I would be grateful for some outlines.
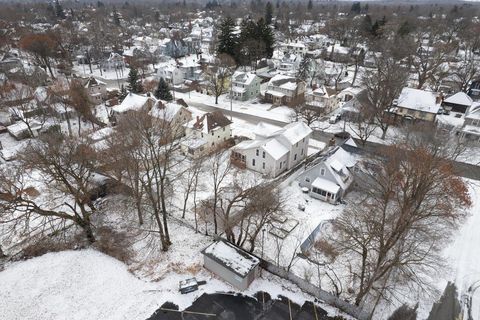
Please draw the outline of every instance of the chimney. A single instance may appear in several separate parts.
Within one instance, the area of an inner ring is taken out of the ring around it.
[[[196,119],[197,124],[198,123],[200,118],[199,117],[197,114]]]
[[[151,96],[151,93],[149,92],[147,92],[146,96],[149,97]]]

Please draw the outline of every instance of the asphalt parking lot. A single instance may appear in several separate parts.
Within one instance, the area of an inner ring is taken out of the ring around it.
[[[175,306],[171,304],[164,305],[153,314],[148,320],[229,320],[333,320],[333,318],[327,316],[327,312],[311,302],[307,302],[300,306],[292,302],[286,298],[271,300],[268,294],[260,293],[256,295],[257,299],[240,295],[220,294],[204,294],[197,299],[192,305],[185,310],[181,311],[175,310]]]

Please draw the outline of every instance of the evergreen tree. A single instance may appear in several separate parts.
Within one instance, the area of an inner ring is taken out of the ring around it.
[[[164,79],[165,78],[160,78],[157,88],[154,93],[154,96],[158,99],[169,101],[173,100],[173,98],[168,85]]]
[[[413,26],[412,26],[407,22],[409,21],[404,21],[400,26],[397,32],[397,33],[400,37],[404,37],[408,35],[409,33],[413,31]]]
[[[60,1],[56,0],[55,3],[55,13],[57,17],[57,18],[61,19],[65,19],[65,14],[62,7],[59,2]]]
[[[360,2],[354,2],[352,5],[351,9],[351,13],[356,14],[360,14],[361,12],[361,7]]]
[[[307,8],[310,12],[313,8],[313,4],[312,0],[309,0],[307,7]]]
[[[238,58],[237,52],[238,46],[238,37],[234,34],[235,26],[235,22],[231,17],[227,17],[222,20],[219,29],[218,44],[217,51],[220,55],[222,53],[227,54],[234,58],[237,62]]]
[[[265,21],[269,26],[272,22],[273,16],[273,7],[270,1],[268,2],[267,3],[265,9]]]
[[[261,17],[257,23],[257,28],[259,36],[259,40],[263,41],[265,45],[265,49],[267,58],[271,58],[273,55],[274,48],[275,42],[273,31],[269,25],[264,22],[266,21],[262,18]]]
[[[310,75],[311,71],[311,59],[305,56],[300,63],[300,65],[299,65],[296,77],[301,80],[306,81],[307,81]]]
[[[127,87],[128,91],[135,93],[140,93],[143,91],[143,87],[139,78],[138,72],[135,68],[131,68],[128,77],[128,81],[127,79],[128,84]]]
[[[120,26],[120,24],[121,24],[119,15],[115,8],[114,7],[113,16],[113,21],[115,25]]]

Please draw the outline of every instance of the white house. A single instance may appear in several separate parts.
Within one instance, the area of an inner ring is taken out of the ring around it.
[[[304,100],[305,89],[306,85],[304,81],[299,80],[293,77],[277,74],[268,82],[267,89],[264,94],[265,99],[266,101],[276,105],[289,105],[295,102]]]
[[[302,57],[307,53],[308,49],[308,48],[305,43],[298,41],[294,42],[290,42],[282,43],[279,45],[279,49],[284,52],[287,53],[291,53],[301,55]]]
[[[111,108],[110,115],[114,120],[115,123],[117,116],[122,116],[132,111],[139,111],[143,109],[147,109],[149,110],[154,106],[157,101],[157,99],[150,95],[141,95],[130,92],[119,105],[116,105]]]
[[[197,158],[210,153],[226,145],[231,137],[231,129],[230,127],[231,121],[226,118],[219,110],[214,112],[205,114],[202,117],[198,116],[185,125],[185,131],[186,139],[182,142],[181,147],[184,154],[193,158]]]
[[[465,139],[470,141],[474,141],[480,144],[480,103],[474,102],[470,108],[465,116],[464,123],[461,129],[460,133],[461,137]]]
[[[232,79],[232,95],[233,99],[238,100],[244,101],[252,99],[258,96],[260,92],[260,86],[261,78],[254,74],[255,73],[237,71],[233,74]]]
[[[394,107],[391,112],[398,118],[402,119],[426,121],[427,122],[434,122],[440,109],[442,99],[439,93],[405,87],[403,88],[399,97],[394,104]]]
[[[336,92],[333,88],[323,86],[310,92],[305,95],[306,105],[309,109],[316,110],[322,113],[329,113],[334,110],[338,107],[339,103]]]
[[[96,105],[101,104],[103,100],[106,96],[106,84],[96,79],[92,76],[85,80],[84,85],[85,88],[89,97],[90,102]]]
[[[304,122],[297,122],[289,124],[283,128],[269,125],[262,122],[257,125],[255,132],[255,139],[242,142],[232,148],[231,159],[232,163],[242,168],[247,168],[271,177],[275,177],[287,170],[289,170],[306,158],[310,136],[312,131]]]
[[[304,172],[298,177],[299,185],[303,188],[308,188],[310,196],[327,202],[334,203],[341,199],[345,194],[353,182],[353,170],[358,160],[350,153],[345,150],[341,147],[334,147],[330,152],[323,157],[317,159],[308,165]],[[352,140],[346,143],[354,143]]]
[[[190,111],[183,105],[177,102],[168,102],[158,101],[152,108],[149,113],[153,117],[160,120],[165,122],[169,127],[171,131],[172,138],[179,138],[185,134],[185,125],[192,119],[192,115]]]

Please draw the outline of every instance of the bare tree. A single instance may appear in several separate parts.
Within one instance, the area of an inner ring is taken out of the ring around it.
[[[400,62],[390,55],[388,51],[384,51],[382,55],[376,59],[376,69],[366,71],[362,79],[362,83],[365,87],[366,93],[366,107],[382,131],[382,139],[385,139],[386,134],[391,122],[389,114],[393,107],[393,102],[399,96],[401,91],[405,85],[408,77],[408,71],[402,66]]]
[[[226,54],[221,54],[214,59],[213,63],[209,65],[205,65],[204,70],[203,69],[206,80],[208,90],[214,94],[215,98],[215,104],[218,104],[218,97],[227,91],[227,85],[230,78],[234,71],[235,66],[235,62],[233,58]]]
[[[227,182],[227,178],[232,170],[232,166],[229,161],[229,153],[226,151],[219,151],[214,154],[210,161],[209,169],[211,173],[213,191],[211,209],[212,207],[212,213],[214,225],[214,233],[217,234],[218,230],[217,212],[217,208],[220,197],[220,194],[223,187]]]
[[[369,138],[374,132],[377,127],[374,120],[374,114],[370,108],[361,105],[356,115],[349,117],[349,127],[353,133],[357,136],[364,147]]]
[[[5,169],[1,171],[0,188],[0,206],[3,211],[3,222],[13,222],[26,227],[39,228],[49,227],[53,224],[64,224],[68,222],[82,229],[87,239],[91,242],[95,241],[91,217],[96,210],[90,192],[92,188],[93,177],[97,161],[95,152],[80,140],[68,138],[56,133],[44,136],[38,141],[31,143],[25,152],[20,155],[20,165],[17,170],[12,171]],[[32,187],[32,177],[28,174],[32,172],[38,174],[41,183],[46,184],[57,193],[49,201],[43,202],[36,201],[32,195],[35,191]]]
[[[357,178],[357,183],[363,195],[343,212],[333,223],[334,231],[329,240],[333,244],[338,255],[334,260],[345,265],[350,272],[349,279],[354,285],[356,305],[361,305],[369,298],[373,298],[376,305],[380,299],[387,299],[394,291],[394,285],[399,282],[427,290],[428,284],[423,276],[435,271],[441,261],[440,253],[446,239],[451,232],[456,229],[466,213],[463,209],[471,204],[467,187],[462,179],[454,174],[454,170],[445,150],[438,144],[427,143],[419,139],[414,139],[405,144],[388,146],[384,151],[385,158],[370,159],[365,165],[365,169]]]

